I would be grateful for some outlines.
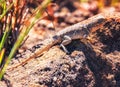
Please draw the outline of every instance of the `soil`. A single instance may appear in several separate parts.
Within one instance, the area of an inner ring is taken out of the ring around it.
[[[7,70],[2,81],[0,81],[0,87],[120,87],[120,29],[116,28],[108,29],[100,29],[92,33],[91,34],[91,41],[88,42],[90,46],[87,45],[79,40],[75,40],[73,41],[68,45],[66,47],[69,52],[70,53],[65,53],[63,49],[58,45],[56,45],[51,48],[42,55],[35,58],[31,60],[22,66],[20,66],[12,70]],[[78,1],[77,3],[70,0],[71,1],[61,2],[55,2],[61,4],[58,6],[60,6],[55,13],[57,20],[56,24],[55,22],[55,26],[58,29],[51,27],[51,24],[49,25],[43,24],[43,21],[49,23],[51,23],[50,21],[46,20],[41,21],[37,24],[35,26],[31,32],[29,33],[29,37],[27,40],[20,49],[19,52],[11,62],[8,68],[9,68],[23,61],[27,58],[34,53],[34,51],[40,48],[42,42],[41,41],[49,37],[46,33],[52,34],[49,36],[51,36],[64,27],[71,25],[86,19],[94,15],[99,13],[97,5],[97,2],[85,3],[90,7],[86,10],[84,6],[86,4],[82,4],[78,5]],[[91,3],[93,7],[93,4],[95,3],[94,8],[95,9],[91,8]],[[67,7],[71,7],[71,6],[68,5],[72,5],[72,7],[72,9]],[[109,25],[108,26],[112,25],[112,21]],[[35,35],[34,37],[31,35]],[[116,10],[119,11],[119,9]]]

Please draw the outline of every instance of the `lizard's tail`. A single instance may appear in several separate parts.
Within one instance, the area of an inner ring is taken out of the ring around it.
[[[25,64],[32,59],[38,56],[40,56],[44,53],[42,52],[49,50],[51,47],[59,42],[59,40],[49,39],[45,41],[48,41],[44,43],[46,44],[44,45],[31,56],[25,60],[18,64],[13,66],[13,67],[8,68],[7,70],[12,70],[16,68]]]

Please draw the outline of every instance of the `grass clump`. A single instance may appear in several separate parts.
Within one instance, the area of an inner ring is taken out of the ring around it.
[[[1,80],[10,61],[13,57],[21,44],[26,36],[29,32],[30,30],[33,26],[38,20],[40,18],[41,18],[43,13],[50,2],[52,0],[43,0],[39,1],[35,0],[17,0],[0,0],[0,41],[1,39],[0,44],[0,80]],[[32,5],[34,8],[31,10]],[[28,16],[28,14],[32,15],[30,16]],[[29,12],[30,12],[32,13],[30,14]]]

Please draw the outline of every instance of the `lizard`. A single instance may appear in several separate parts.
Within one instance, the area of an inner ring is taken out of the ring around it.
[[[46,40],[49,42],[44,45],[32,55],[28,58],[22,62],[17,65],[16,65],[9,69],[13,69],[18,67],[19,66],[23,65],[29,61],[30,60],[36,57],[37,56],[39,56],[43,54],[43,52],[48,50],[53,46],[57,44],[60,44],[63,48],[66,52],[67,51],[64,46],[70,43],[72,40],[79,39],[85,44],[88,45],[88,40],[90,40],[89,36],[91,32],[95,32],[97,30],[101,28],[104,28],[105,24],[109,23],[112,19],[115,22],[119,22],[120,24],[120,13],[118,12],[110,12],[106,13],[101,13],[87,19],[76,24],[70,26],[63,29],[57,33],[52,37],[49,39]]]

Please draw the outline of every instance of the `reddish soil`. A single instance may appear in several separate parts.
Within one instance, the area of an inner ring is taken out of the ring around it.
[[[71,41],[73,42],[68,45],[66,47],[70,53],[66,54],[59,46],[59,45],[54,46],[47,51],[41,56],[35,58],[28,62],[23,66],[18,67],[13,70],[7,70],[7,71],[2,81],[0,81],[0,87],[120,87],[120,29],[116,28],[108,29],[100,29],[92,33],[91,34],[91,41],[89,42],[92,47],[92,49],[85,44],[79,40]],[[111,9],[111,7],[107,8],[109,7],[104,8],[104,10],[99,9],[98,5],[99,4],[95,1],[89,3],[79,4],[78,2],[74,2],[71,0],[67,0],[63,2],[59,0],[55,2],[59,4],[57,9],[55,6],[51,7],[55,10],[54,17],[55,22],[54,24],[56,28],[55,29],[50,25],[52,24],[50,20],[43,20],[36,24],[29,34],[29,38],[27,40],[20,49],[20,53],[16,54],[15,58],[12,60],[8,68],[9,68],[19,63],[27,58],[34,53],[35,50],[40,48],[41,44],[40,45],[41,41],[49,37],[48,32],[51,37],[56,32],[62,29],[67,26],[71,25],[86,19],[100,12],[105,11],[109,9]],[[120,11],[119,6],[115,7],[113,7],[115,12],[116,11]],[[111,26],[113,22],[111,22],[106,26]],[[117,25],[120,26],[120,24]]]

